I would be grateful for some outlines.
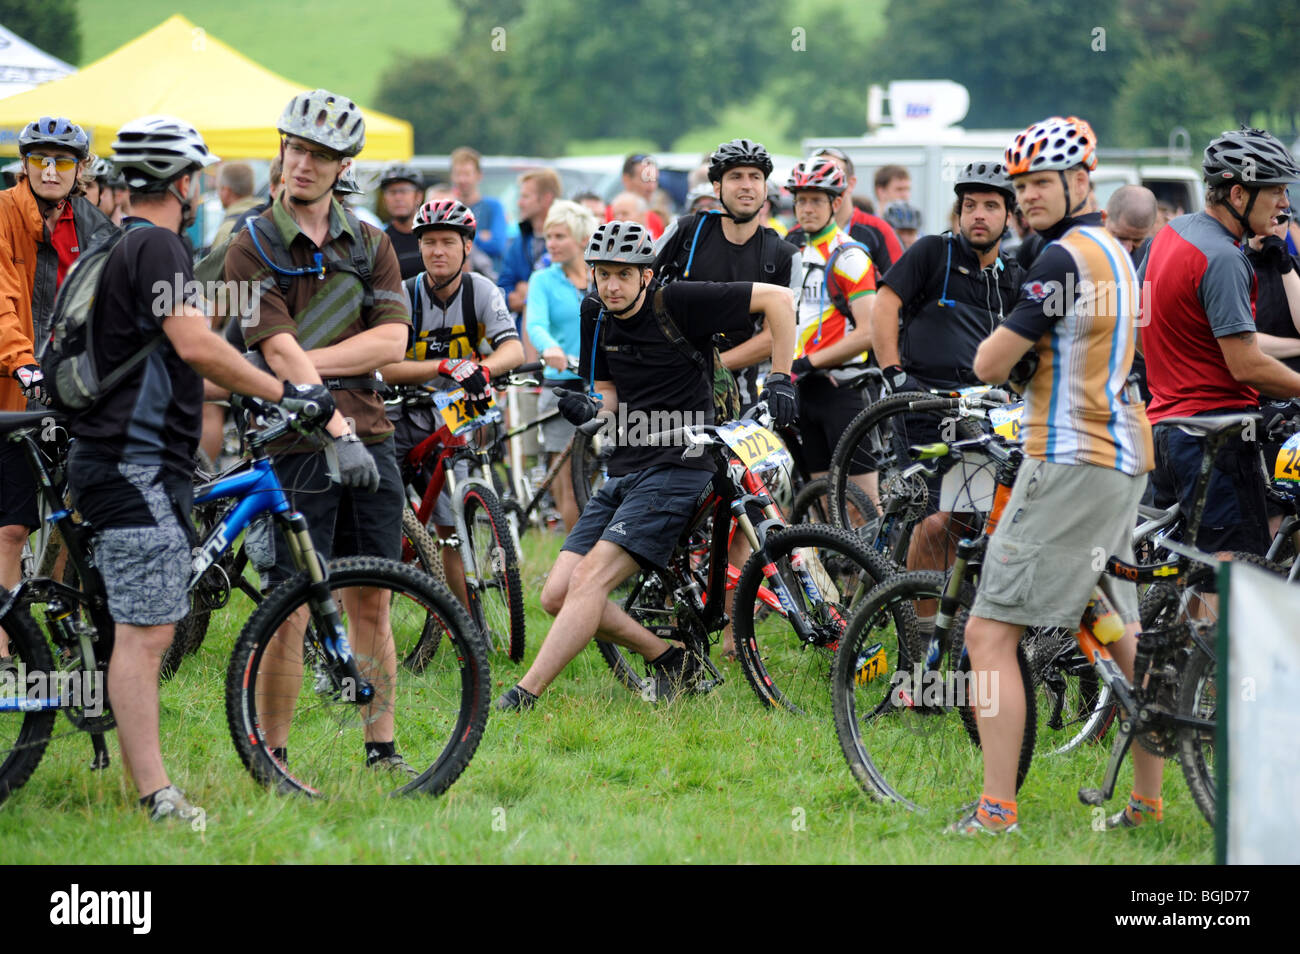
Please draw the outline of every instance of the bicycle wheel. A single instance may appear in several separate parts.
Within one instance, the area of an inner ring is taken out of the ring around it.
[[[463,488],[461,500],[464,520],[469,539],[462,541],[461,549],[471,616],[489,648],[504,652],[516,663],[523,659],[525,647],[525,611],[518,556],[500,505],[492,491],[481,485],[468,484]]]
[[[812,523],[834,525],[828,493],[828,477],[822,476],[811,480],[804,485],[796,496],[790,511],[791,515],[789,521],[791,525]],[[846,493],[851,502],[849,513],[850,524],[855,530],[875,520],[876,510],[865,490],[850,481],[846,486]]]
[[[932,636],[919,630],[913,605],[916,600],[939,599],[946,586],[945,573],[915,570],[897,575],[871,591],[853,616],[835,658],[831,681],[832,710],[840,745],[853,774],[865,792],[875,798],[897,801],[912,809],[923,808],[955,813],[975,795],[984,769],[979,747],[971,742],[977,734],[973,705],[978,681],[969,670],[964,651],[964,631],[975,589],[965,585],[947,646],[940,646],[928,667]],[[1032,759],[1036,721],[1034,693],[1022,647],[1017,649],[1025,695],[1026,718],[1017,773],[1017,789],[1024,781]],[[994,687],[988,683],[979,690],[982,696]]]
[[[950,420],[953,440],[979,436],[982,429],[974,419],[954,415],[961,401],[923,392],[903,392],[881,399],[858,413],[840,439],[833,453],[827,481],[831,522],[844,529],[854,529],[853,502],[848,490],[851,474],[864,468],[877,473],[880,519],[874,526],[857,528],[857,532],[876,550],[888,553],[900,566],[904,563],[911,526],[930,512],[929,489],[923,474],[902,475],[912,463],[909,446],[934,439],[936,433],[942,436]],[[929,419],[927,426],[919,418]]]
[[[579,514],[584,510],[588,502],[605,482],[608,460],[613,451],[613,443],[602,432],[592,437],[575,431],[573,438],[573,448],[570,464],[575,500]]]
[[[26,710],[30,695],[29,688],[38,685],[29,681],[33,677],[56,672],[48,645],[30,616],[27,607],[12,603],[0,622],[8,638],[12,667],[0,671],[0,804],[27,781],[39,763],[50,739],[57,711],[53,709]]]
[[[1039,752],[1049,755],[1063,754],[1074,750],[1086,742],[1102,740],[1114,720],[1116,712],[1109,688],[1100,682],[1095,670],[1079,650],[1073,633],[1065,629],[1044,629],[1030,628],[1022,641],[1037,697]]]
[[[677,636],[677,613],[671,591],[657,571],[642,570],[612,592],[610,598],[634,619],[661,638],[680,641]],[[618,682],[630,691],[648,700],[653,698],[654,676],[648,663],[638,654],[616,644],[597,639],[594,644]]]
[[[466,612],[449,590],[412,566],[372,557],[353,557],[329,563],[329,583],[361,675],[377,689],[376,701],[364,706],[355,701],[355,691],[327,665],[314,618],[310,615],[310,582],[303,572],[271,591],[237,637],[227,675],[226,704],[230,733],[241,759],[257,781],[271,788],[317,796],[366,796],[415,793],[441,794],[461,775],[476,750],[486,724],[491,683],[485,651]],[[418,775],[412,778],[393,769],[366,767],[367,742],[390,740]],[[429,654],[421,667],[400,665],[424,639],[433,615],[448,644]],[[378,597],[388,612],[372,616],[354,588],[365,588],[372,608],[376,589],[391,592],[391,601]]]
[[[748,559],[735,589],[734,627],[737,655],[752,689],[766,706],[819,717],[829,716],[829,679],[834,656],[849,617],[868,592],[891,573],[887,562],[844,531],[825,525],[808,524],[786,528],[768,537],[765,550]],[[761,587],[772,588],[771,574],[778,574],[793,605],[781,600],[785,612],[755,613]],[[795,612],[800,613],[812,628],[809,638],[799,636],[788,616]]]
[[[1215,825],[1217,792],[1214,755],[1215,729],[1186,727],[1178,730],[1177,742],[1179,758],[1188,787],[1196,804],[1209,824]],[[1193,648],[1182,669],[1177,696],[1177,712],[1179,716],[1217,722],[1217,701],[1216,660],[1198,649]]]
[[[441,583],[446,585],[446,576],[439,546],[420,522],[418,516],[407,506],[403,511],[401,522],[403,538],[402,558],[404,563],[411,563]]]

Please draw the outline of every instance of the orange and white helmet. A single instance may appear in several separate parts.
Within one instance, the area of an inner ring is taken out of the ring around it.
[[[1097,140],[1088,122],[1080,118],[1052,116],[1029,127],[1017,135],[1005,152],[1006,173],[1010,176],[1042,171],[1065,171],[1079,165],[1090,171],[1097,167],[1096,147]]]

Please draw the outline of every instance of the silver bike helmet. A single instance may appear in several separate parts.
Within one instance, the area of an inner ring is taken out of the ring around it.
[[[645,266],[652,265],[656,258],[653,240],[648,230],[641,224],[623,219],[601,224],[590,238],[584,257],[587,264],[612,263]]]
[[[79,159],[83,160],[87,158],[89,151],[89,139],[82,127],[63,117],[42,117],[36,121],[29,123],[19,134],[19,156],[26,156],[29,151],[41,145],[61,146],[73,150]]]
[[[365,145],[365,124],[360,108],[352,101],[323,89],[317,89],[296,95],[284,109],[277,125],[279,132],[309,141],[334,151],[344,157],[355,157]]]
[[[120,129],[113,144],[112,162],[123,175],[131,188],[140,191],[161,191],[174,179],[192,170],[207,167],[219,161],[208,149],[201,135],[193,126],[176,117],[155,115],[131,121]]]

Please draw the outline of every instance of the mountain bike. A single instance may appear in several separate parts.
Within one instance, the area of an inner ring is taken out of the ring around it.
[[[299,572],[270,592],[236,638],[226,678],[226,711],[231,737],[242,762],[257,781],[275,789],[313,795],[442,792],[457,779],[473,756],[486,723],[490,688],[488,662],[467,615],[447,589],[424,574],[392,561],[366,557],[338,559],[325,565],[317,556],[304,518],[291,508],[265,446],[291,430],[314,434],[319,426],[272,404],[245,397],[242,401],[266,426],[249,437],[253,460],[197,492],[196,505],[231,497],[237,505],[216,523],[194,556],[189,585],[191,593],[254,517],[269,512],[282,531]],[[39,428],[63,419],[51,412],[0,414],[0,434],[24,444],[42,498],[58,508],[52,513],[81,586],[44,578],[23,580],[0,607],[0,623],[9,634],[18,669],[0,678],[0,800],[25,783],[40,761],[61,711],[76,731],[90,731],[93,740],[115,726],[103,692],[115,634],[104,584],[89,544],[95,530],[62,505],[33,436]],[[395,780],[364,768],[364,744],[374,725],[387,725],[417,777]],[[360,589],[388,591],[387,612],[373,618],[361,614]]]
[[[691,691],[709,691],[724,680],[709,658],[709,650],[727,623],[725,593],[734,578],[736,653],[752,689],[765,706],[802,713],[826,708],[826,692],[832,654],[853,606],[888,572],[887,566],[848,534],[826,525],[788,527],[767,491],[762,476],[786,464],[784,447],[765,429],[749,418],[729,424],[685,427],[655,436],[656,441],[686,444],[683,456],[709,454],[715,467],[714,481],[694,510],[665,569],[640,571],[611,596],[633,617],[662,638],[680,641],[696,659],[699,676]],[[653,692],[653,674],[613,643],[597,642],[598,649],[622,685],[643,695]],[[730,576],[727,558],[733,529],[740,529],[755,552],[738,576]],[[583,426],[589,433],[600,426],[598,419]]]
[[[422,387],[399,388],[397,402],[411,408],[432,410],[440,427],[408,452],[402,468],[409,501],[420,526],[429,528],[443,486],[448,486],[453,508],[453,534],[443,542],[457,551],[463,572],[464,592],[459,593],[488,649],[504,651],[513,662],[522,661],[525,647],[525,617],[519,558],[503,508],[482,468],[486,466],[482,453],[468,441],[469,434],[500,416],[495,407],[481,414],[470,405],[463,388],[445,391]],[[414,560],[414,548],[404,551],[403,560]],[[460,583],[451,574],[447,576],[454,592]]]
[[[847,761],[858,783],[872,796],[909,806],[956,808],[969,794],[970,781],[982,772],[974,705],[977,694],[964,645],[964,630],[987,540],[1003,514],[1023,453],[1016,447],[1002,447],[991,434],[948,446],[947,451],[978,450],[997,461],[997,493],[984,535],[959,543],[957,562],[949,574],[921,571],[900,574],[868,595],[850,625],[835,662],[831,688],[836,728]],[[1214,652],[1207,631],[1213,624],[1191,606],[1212,579],[1213,557],[1169,539],[1161,544],[1176,556],[1162,563],[1140,566],[1111,556],[1104,562],[1107,575],[1152,586],[1144,601],[1144,628],[1139,639],[1134,682],[1127,681],[1101,640],[1096,596],[1074,635],[1075,643],[1116,705],[1118,728],[1101,788],[1080,790],[1083,802],[1098,806],[1112,796],[1120,764],[1134,738],[1161,756],[1180,754],[1189,788],[1206,818],[1213,820]],[[1197,503],[1186,524],[1190,540],[1199,528],[1215,453],[1232,434],[1256,423],[1250,414],[1168,419],[1164,422],[1205,437],[1206,449],[1194,493]],[[1031,764],[1038,724],[1035,690],[1023,644],[1018,647],[1027,716],[1018,765],[1017,786],[1023,781]],[[912,605],[921,598],[939,601],[933,632],[922,630]],[[989,698],[990,686],[978,687],[978,698]],[[919,456],[943,451],[917,448]]]

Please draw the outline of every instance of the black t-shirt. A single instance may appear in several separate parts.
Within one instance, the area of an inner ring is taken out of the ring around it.
[[[644,434],[701,422],[700,414],[711,414],[712,386],[700,369],[666,340],[653,313],[653,295],[659,284],[653,282],[647,290],[644,305],[633,315],[619,319],[604,313],[599,299],[591,295],[581,303],[581,375],[587,380],[614,382],[622,409],[618,409],[620,421],[626,420],[628,429],[611,457],[608,474],[621,477],[662,463],[704,470],[714,469],[711,458],[705,454],[682,459],[684,444],[664,447],[647,444]],[[675,282],[665,288],[664,307],[686,339],[707,357],[711,356],[711,338],[714,334],[739,331],[750,325],[751,283],[691,282]],[[605,347],[597,347],[592,362],[598,318]]]
[[[202,429],[203,378],[181,359],[167,339],[109,393],[70,421],[70,435],[93,443],[106,458],[137,464],[160,465],[192,479],[193,459]],[[146,224],[128,230],[105,263],[92,321],[96,336],[93,343],[95,363],[103,375],[121,365],[163,331],[164,319],[177,309],[176,295],[194,304],[193,270],[190,257],[176,232]],[[128,217],[123,226],[146,221]]]
[[[980,268],[978,256],[962,236],[932,235],[920,237],[889,270],[881,281],[892,289],[901,300],[899,350],[902,367],[928,387],[957,388],[977,383],[972,370],[974,357],[980,343],[992,332],[1016,302],[1021,276],[1019,265],[999,257],[990,268]],[[940,298],[956,304],[939,305]]]
[[[385,229],[398,258],[402,281],[426,270],[419,248],[419,241],[417,236],[410,232],[402,232],[397,229],[390,223]]]
[[[1247,250],[1247,256],[1255,270],[1257,285],[1255,308],[1255,319],[1258,332],[1279,337],[1295,339],[1300,337],[1292,320],[1289,302],[1286,297],[1282,275],[1271,263],[1265,264],[1256,252]],[[1292,370],[1300,371],[1300,357],[1278,359]]]
[[[722,229],[721,216],[709,214],[701,226],[698,214],[678,218],[677,229],[686,231],[681,239],[690,241],[694,250],[689,276],[679,273],[681,279],[694,282],[762,282],[789,287],[798,249],[784,240],[771,228],[762,225],[746,243],[737,246],[727,239]],[[765,361],[735,372],[743,402],[746,406],[757,399],[757,376],[765,366]],[[763,319],[761,314],[751,316],[747,326],[724,335],[718,343],[719,351],[726,351],[748,340],[761,330]],[[670,247],[666,245],[655,264],[657,275],[667,263],[666,257]],[[764,261],[774,261],[775,272],[767,273]],[[677,256],[679,265],[684,267],[687,252]],[[674,235],[670,243],[676,248],[679,236]],[[698,239],[694,235],[699,224]]]

